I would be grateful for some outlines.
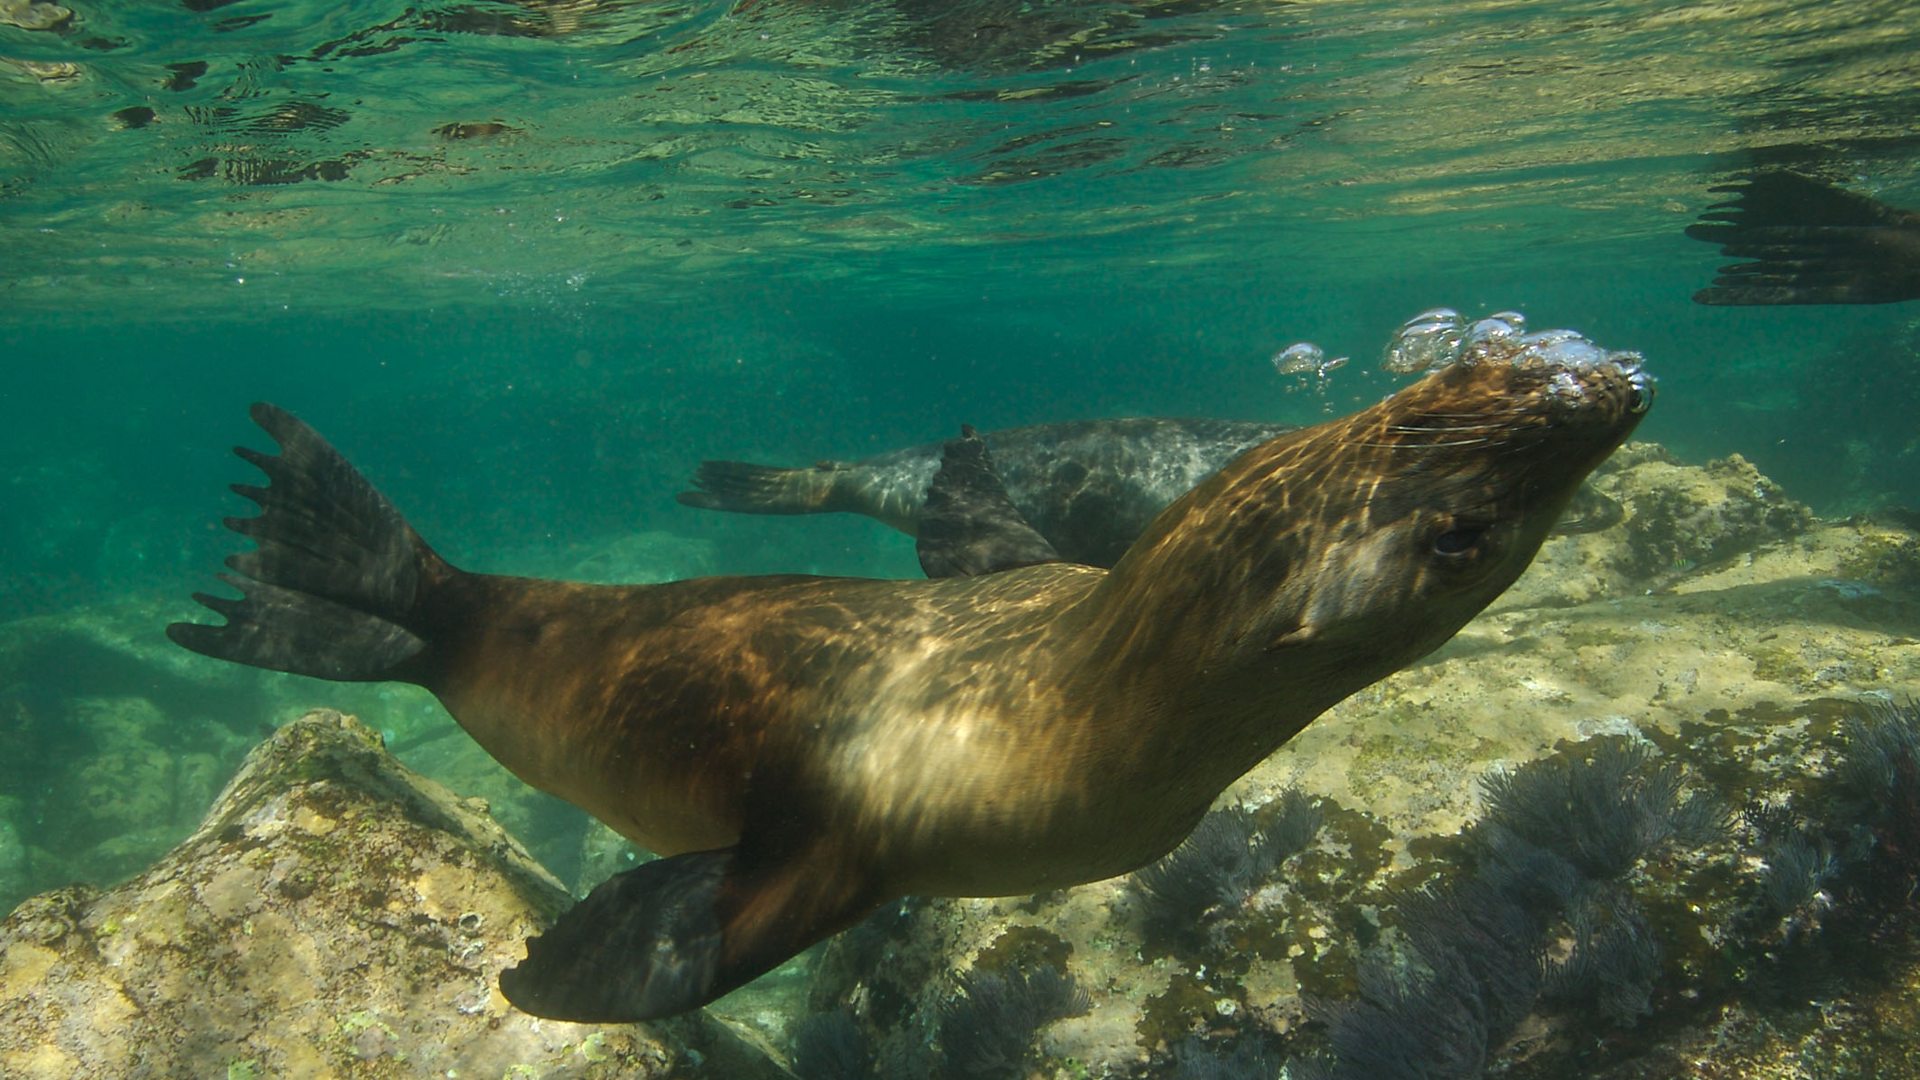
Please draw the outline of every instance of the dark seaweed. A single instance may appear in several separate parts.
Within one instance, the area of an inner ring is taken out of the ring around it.
[[[1662,950],[1634,896],[1626,890],[1614,887],[1594,889],[1585,895],[1572,914],[1573,948],[1565,960],[1547,967],[1543,997],[1558,1004],[1592,1006],[1611,1024],[1627,1028],[1651,1011],[1650,999],[1661,970]]]
[[[1281,862],[1307,847],[1323,825],[1323,815],[1307,796],[1290,789],[1276,801],[1269,823],[1261,825],[1255,814],[1239,806],[1209,813],[1181,845],[1164,858],[1135,872],[1135,883],[1149,901],[1148,920],[1151,929],[1177,937],[1190,937],[1209,923],[1239,910]]]
[[[1769,914],[1788,921],[1796,928],[1800,920],[1815,915],[1830,902],[1825,888],[1840,873],[1841,865],[1831,845],[1823,838],[1798,827],[1765,837],[1761,853],[1766,866],[1762,877],[1764,902]]]
[[[1524,897],[1505,891],[1477,876],[1448,889],[1427,889],[1405,896],[1398,905],[1401,931],[1424,962],[1437,967],[1436,960],[1451,955],[1446,966],[1464,972],[1475,995],[1480,1023],[1489,1039],[1503,1039],[1527,1015],[1541,989],[1540,944],[1554,910],[1526,903]]]
[[[938,1030],[944,1077],[1001,1078],[1021,1075],[1031,1053],[1035,1034],[1048,1023],[1085,1012],[1091,1002],[1069,974],[1054,965],[1043,964],[1026,971],[985,972],[977,969],[959,978],[955,994],[939,1008]]]
[[[1622,876],[1642,858],[1672,844],[1695,846],[1709,842],[1725,831],[1728,813],[1717,801],[1703,794],[1682,799],[1681,772],[1672,764],[1652,764],[1645,746],[1612,738],[1596,740],[1588,760],[1559,755],[1488,776],[1481,781],[1490,808],[1487,817],[1533,845],[1559,854],[1592,880],[1610,880]]]
[[[1240,906],[1256,887],[1262,874],[1258,828],[1251,813],[1240,807],[1210,812],[1179,847],[1160,860],[1138,870],[1134,875],[1135,883],[1150,902],[1149,921],[1162,929],[1190,927],[1226,909]]]
[[[800,1080],[863,1080],[874,1076],[873,1052],[865,1034],[846,1009],[811,1015],[799,1024],[794,1036],[791,1071]]]
[[[1841,815],[1854,820],[1873,834],[1876,857],[1887,869],[1904,876],[1909,891],[1920,877],[1920,702],[1909,700],[1905,706],[1873,702],[1846,723],[1845,732],[1847,746],[1836,775],[1841,789]]]
[[[1288,788],[1271,804],[1270,817],[1262,830],[1263,856],[1270,869],[1311,845],[1325,823],[1325,815],[1313,799],[1297,789]]]
[[[1229,1049],[1224,1049],[1209,1040],[1196,1036],[1191,1036],[1174,1047],[1169,1080],[1273,1080],[1278,1075],[1282,1062],[1276,1055],[1252,1039],[1240,1039]]]
[[[1618,1026],[1630,1026],[1647,1013],[1661,967],[1661,948],[1631,891],[1621,882],[1640,860],[1668,846],[1704,844],[1726,832],[1729,816],[1717,799],[1686,794],[1678,767],[1653,762],[1645,748],[1610,738],[1483,779],[1489,810],[1472,832],[1475,869],[1461,879],[1403,895],[1393,920],[1405,945],[1399,954],[1377,951],[1359,964],[1357,1000],[1340,1003],[1308,1001],[1309,1014],[1327,1025],[1330,1057],[1294,1063],[1294,1076],[1325,1078],[1447,1078],[1481,1076],[1491,1055],[1543,999]],[[1550,943],[1571,940],[1567,957],[1554,963],[1544,959]]]
[[[1485,1020],[1486,1008],[1481,993],[1456,952],[1449,950],[1436,958],[1424,958],[1425,968],[1406,967],[1376,955],[1363,960],[1357,972],[1359,998],[1344,1003],[1307,1002],[1309,1015],[1328,1024],[1332,1058],[1292,1062],[1289,1075],[1304,1080],[1441,1080],[1479,1077],[1484,1071],[1492,1043]]]

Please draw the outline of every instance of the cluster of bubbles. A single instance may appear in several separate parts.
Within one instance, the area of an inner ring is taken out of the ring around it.
[[[1611,364],[1639,372],[1643,358],[1636,352],[1604,349],[1575,330],[1561,329],[1527,332],[1525,315],[1512,311],[1502,311],[1470,323],[1458,312],[1449,308],[1433,308],[1411,318],[1397,331],[1383,355],[1382,369],[1398,374],[1420,374],[1487,357],[1495,343],[1504,343],[1502,352],[1509,355],[1514,363],[1533,363],[1572,369]]]
[[[1380,366],[1393,374],[1418,375],[1488,358],[1499,344],[1499,352],[1514,364],[1537,364],[1571,371],[1609,363],[1627,370],[1641,390],[1651,391],[1652,378],[1643,372],[1641,355],[1636,352],[1603,349],[1575,330],[1561,329],[1528,332],[1526,317],[1518,311],[1504,310],[1471,322],[1453,308],[1436,307],[1409,318],[1391,338]],[[1327,374],[1349,362],[1346,356],[1328,359],[1320,347],[1310,342],[1297,342],[1273,355],[1272,364],[1281,375],[1313,375],[1323,392]],[[1576,390],[1569,376],[1569,392]]]
[[[1469,325],[1460,313],[1450,308],[1440,307],[1427,310],[1407,320],[1395,334],[1388,345],[1381,365],[1384,370],[1398,374],[1420,374],[1451,366],[1480,344],[1519,337],[1526,333],[1526,317],[1515,310],[1498,312]]]

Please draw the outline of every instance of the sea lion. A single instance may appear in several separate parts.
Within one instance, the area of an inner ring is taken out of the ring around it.
[[[1291,425],[1203,418],[1130,417],[1041,424],[980,433],[981,440],[990,448],[1012,504],[1063,560],[1110,568],[1160,511],[1251,446],[1298,429]],[[675,496],[681,504],[703,509],[778,515],[847,512],[871,517],[916,538],[922,534],[928,484],[941,463],[945,444],[936,442],[899,449],[855,461],[822,460],[810,468],[789,468],[726,460],[702,461],[693,478],[695,489]],[[1557,534],[1597,531],[1622,521],[1624,514],[1618,503],[1584,485],[1554,529]]]
[[[1710,190],[1733,196],[1708,208],[1685,232],[1689,237],[1721,246],[1723,256],[1752,260],[1720,268],[1711,286],[1695,292],[1694,301],[1708,305],[1871,304],[1920,299],[1920,215],[1784,169],[1767,169]]]
[[[1160,511],[1237,455],[1297,426],[1220,419],[1134,417],[1041,424],[981,433],[1017,511],[1068,561],[1110,568]],[[824,460],[809,468],[787,468],[721,460],[702,461],[692,481],[698,490],[678,494],[679,503],[698,508],[760,514],[859,513],[917,538],[929,484],[942,459],[944,444],[934,441],[849,462]]]
[[[1480,342],[1460,361],[1349,417],[1280,436],[1240,456],[1160,513],[1112,570],[1055,562],[975,576],[909,581],[784,576],[703,578],[655,585],[602,586],[462,572],[435,554],[380,494],[311,428],[270,404],[251,411],[282,452],[236,451],[268,476],[267,486],[236,485],[263,512],[226,524],[258,546],[226,560],[240,599],[195,596],[227,622],[169,626],[173,641],[211,657],[336,680],[405,680],[429,688],[484,749],[529,783],[575,803],[660,858],[609,879],[528,945],[528,958],[500,978],[507,999],[535,1015],[583,1021],[646,1020],[701,1006],[900,895],[1020,895],[1123,874],[1173,849],[1223,789],[1330,706],[1440,645],[1521,574],[1580,480],[1633,430],[1652,397],[1636,355],[1606,352],[1563,333]]]

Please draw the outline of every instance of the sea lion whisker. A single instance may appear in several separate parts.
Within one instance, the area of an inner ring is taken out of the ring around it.
[[[1493,432],[1509,430],[1514,426],[1510,423],[1489,423],[1474,425],[1465,424],[1457,425],[1399,425],[1387,429],[1390,433],[1410,435],[1433,434],[1456,434],[1472,432]]]

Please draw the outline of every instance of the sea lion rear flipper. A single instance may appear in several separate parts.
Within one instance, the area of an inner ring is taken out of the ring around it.
[[[656,1019],[700,1007],[775,967],[815,942],[854,923],[879,902],[865,892],[861,878],[813,860],[789,856],[763,866],[732,848],[663,858],[609,878],[558,919],[548,931],[527,941],[527,959],[500,974],[501,991],[516,1007],[535,1016],[581,1022],[623,1022]]]
[[[974,576],[1061,559],[1057,551],[1017,510],[991,462],[985,442],[971,426],[963,426],[961,437],[944,443],[941,465],[928,487],[916,545],[921,564],[928,577]]]
[[[401,677],[397,669],[427,646],[412,619],[420,589],[451,571],[424,543],[389,502],[313,428],[273,404],[256,403],[250,415],[282,448],[277,457],[240,447],[234,452],[266,473],[268,486],[234,485],[233,490],[261,505],[259,517],[225,519],[226,527],[257,542],[257,549],[228,557],[222,580],[244,593],[238,600],[198,594],[193,598],[227,619],[223,627],[179,622],[167,627],[167,636],[182,647],[213,657],[265,668],[336,680],[382,680]]]
[[[830,505],[836,473],[843,470],[835,463],[824,462],[812,468],[788,468],[722,460],[707,460],[700,463],[692,481],[699,490],[677,493],[676,500],[685,506],[731,512],[784,515],[826,512],[838,508]]]

